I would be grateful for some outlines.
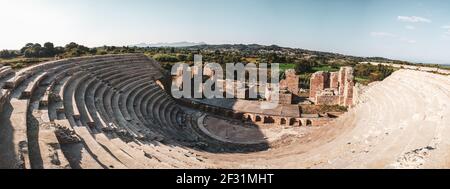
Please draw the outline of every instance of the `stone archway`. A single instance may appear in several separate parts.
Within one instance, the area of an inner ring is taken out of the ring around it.
[[[289,121],[289,125],[291,126],[296,125],[297,121],[298,120],[294,118],[290,118]]]
[[[265,124],[274,124],[275,122],[275,120],[270,116],[265,116],[263,122]]]
[[[257,115],[255,117],[255,122],[261,122],[262,120],[261,116]]]
[[[245,114],[244,116],[246,121],[250,121],[253,122],[253,116],[250,114]]]
[[[286,118],[281,118],[280,121],[280,125],[286,125],[287,123],[287,122]]]

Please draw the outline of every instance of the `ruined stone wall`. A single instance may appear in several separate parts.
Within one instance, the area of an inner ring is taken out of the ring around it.
[[[334,72],[330,73],[330,88],[334,89],[338,89],[339,87],[339,74],[337,72]]]
[[[341,100],[340,105],[345,106],[351,106],[353,103],[353,93],[354,83],[353,68],[349,67],[342,67],[340,71],[340,72],[343,76],[343,80],[342,87],[340,87],[340,90],[342,90],[342,93],[340,93],[342,96]]]
[[[299,87],[300,77],[297,75],[296,74],[295,70],[291,69],[287,70],[286,69],[285,76],[286,74],[285,84],[287,88],[291,93],[295,95],[299,95]]]
[[[312,121],[311,126],[315,127],[319,126],[323,126],[333,121],[335,119],[329,118],[316,118],[318,119],[313,119],[312,118],[311,123]]]
[[[291,93],[280,93],[279,96],[279,104],[292,104],[292,101],[293,97]]]
[[[322,72],[317,72],[312,75],[310,81],[310,98],[313,99],[315,98],[318,93],[326,88],[326,86],[329,86],[329,84],[327,84],[329,80],[329,73],[320,71]]]
[[[341,67],[340,72],[334,72],[330,73],[326,72],[317,72],[312,75],[310,83],[310,99],[314,101],[318,105],[332,105],[351,106],[353,103],[353,90],[354,84],[353,67]],[[332,94],[329,93],[333,90]]]
[[[316,105],[335,105],[340,104],[340,96],[326,96],[318,95],[316,98]]]

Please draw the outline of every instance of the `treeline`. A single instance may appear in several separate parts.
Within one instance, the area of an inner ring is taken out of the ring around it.
[[[1,50],[0,53],[0,58],[8,59],[17,57],[19,56],[19,52],[12,50]]]
[[[275,53],[252,55],[249,56],[242,53],[236,52],[223,52],[217,51],[212,53],[207,51],[197,52],[175,52],[171,53],[157,52],[146,52],[151,54],[154,59],[161,62],[174,62],[193,61],[194,54],[201,54],[203,57],[203,61],[209,62],[213,62],[221,64],[242,62],[243,63],[250,63],[249,59],[253,59],[256,61],[252,63],[293,63],[300,59],[290,56],[279,55]]]
[[[4,50],[0,52],[0,58],[5,59],[20,57],[31,58],[60,57],[62,58],[89,55],[118,54],[121,53],[144,53],[154,58],[158,61],[166,63],[181,62],[188,62],[193,61],[194,54],[199,54],[203,55],[203,60],[207,62],[215,62],[220,64],[241,62],[246,63],[293,63],[303,65],[310,64],[314,67],[314,64],[336,64],[340,65],[352,62],[364,61],[364,58],[361,58],[336,54],[281,47],[275,45],[269,46],[255,45],[205,45],[190,47],[183,47],[179,48],[171,47],[126,47],[104,46],[91,48],[75,43],[70,43],[64,46],[55,47],[53,43],[47,42],[42,45],[38,43],[29,43],[19,50]],[[337,60],[342,62],[335,62]]]
[[[76,57],[88,55],[94,55],[115,54],[126,53],[145,52],[145,51],[136,47],[121,47],[107,46],[91,48],[78,44],[73,42],[68,44],[63,47],[59,46],[55,47],[53,43],[47,42],[42,45],[38,43],[28,43],[23,47],[19,50],[0,50],[0,58],[5,59],[11,59],[20,57],[27,58],[41,58],[62,57],[60,58]]]
[[[64,48],[60,47],[55,47],[53,43],[47,42],[42,46],[41,44],[37,43],[30,43],[26,44],[23,48],[21,48],[20,52],[24,57],[29,58],[35,58],[52,57],[56,55],[64,52]]]
[[[166,63],[185,62],[192,62],[194,58],[194,54],[201,54],[204,62],[213,62],[221,64],[230,63],[265,63],[272,64],[270,63],[291,64],[298,64],[305,67],[305,69],[309,69],[314,66],[321,65],[330,64],[339,66],[352,64],[354,63],[349,61],[345,61],[338,63],[329,63],[333,60],[326,57],[318,56],[308,57],[293,55],[288,55],[276,53],[260,53],[256,52],[250,53],[230,51],[222,51],[216,50],[213,52],[205,50],[197,51],[191,51],[184,49],[178,49],[170,48],[173,50],[168,50],[164,48],[154,48],[144,51],[151,57],[160,62]]]
[[[193,61],[194,59],[194,55],[192,54],[184,55],[186,54],[174,54],[176,55],[168,54],[157,54],[153,56],[154,59],[159,62],[178,62]]]
[[[15,68],[20,68],[39,61],[39,58],[65,58],[92,55],[117,54],[130,53],[144,53],[161,63],[164,68],[170,69],[174,62],[193,62],[195,54],[202,54],[204,62],[215,62],[220,64],[241,62],[244,63],[268,63],[295,64],[295,69],[299,74],[303,74],[305,85],[308,85],[308,76],[315,71],[326,71],[335,70],[342,66],[350,66],[355,67],[356,76],[365,80],[376,81],[381,80],[393,73],[392,69],[383,67],[375,67],[365,64],[359,65],[358,62],[365,61],[387,61],[389,60],[377,57],[369,58],[354,57],[331,53],[327,53],[281,47],[273,45],[272,46],[250,45],[205,45],[190,47],[183,47],[179,48],[171,47],[124,47],[106,46],[91,48],[72,42],[64,46],[56,46],[52,43],[48,42],[42,45],[38,43],[28,43],[19,50],[4,50],[0,51],[0,59],[12,59],[9,64]],[[16,57],[25,58],[15,60]]]
[[[392,67],[383,65],[379,64],[380,65],[363,64],[359,64],[355,66],[354,73],[355,77],[358,78],[365,80],[366,81],[362,83],[370,83],[376,81],[381,81],[388,77],[394,72],[397,71]]]

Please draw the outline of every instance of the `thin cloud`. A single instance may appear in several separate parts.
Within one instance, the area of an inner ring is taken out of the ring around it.
[[[400,41],[407,42],[405,43],[414,44],[418,42],[415,40],[413,40],[405,38],[401,38]]]
[[[372,32],[369,34],[373,37],[396,37],[396,35],[392,34],[393,33],[381,32]]]
[[[446,25],[442,26],[442,30],[443,28],[445,31],[442,36],[443,38],[447,40],[450,39],[450,25]]]
[[[417,16],[399,16],[398,15],[397,20],[402,22],[417,23],[431,23],[431,20],[429,19]]]
[[[445,35],[445,34],[441,36],[443,40],[448,41],[450,40],[450,35]]]
[[[405,26],[406,29],[411,30],[415,30],[416,28],[417,27],[410,25]]]
[[[414,44],[418,42],[415,40],[414,40],[399,36],[398,35],[386,32],[372,32],[369,34],[373,37],[382,38],[390,38],[401,42],[405,42],[410,44]]]

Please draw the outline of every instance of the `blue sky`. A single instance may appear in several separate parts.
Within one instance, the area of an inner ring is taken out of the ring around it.
[[[0,0],[0,17],[2,21],[0,32],[0,49],[17,49],[29,42],[42,42],[51,41],[58,45],[63,45],[72,41],[92,47],[104,45],[126,45],[142,43],[189,41],[194,42],[204,42],[212,44],[235,43],[253,43],[303,48],[314,50],[327,51],[360,56],[378,56],[419,62],[440,63],[450,63],[450,1],[436,0],[278,0],[132,0],[125,1],[113,0]]]

